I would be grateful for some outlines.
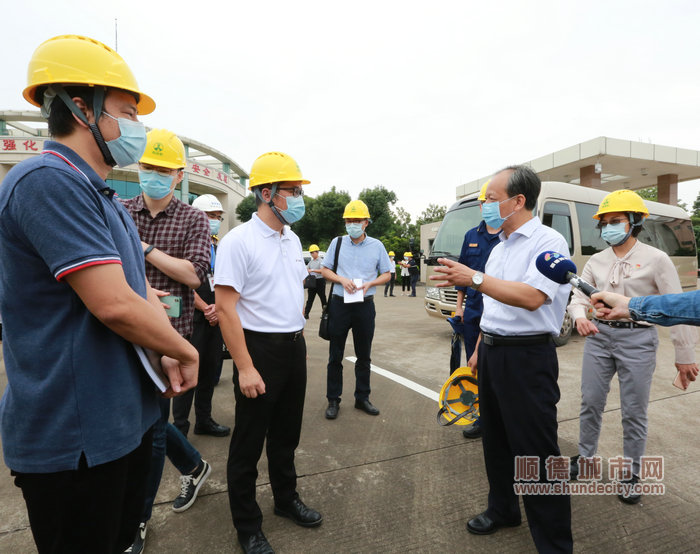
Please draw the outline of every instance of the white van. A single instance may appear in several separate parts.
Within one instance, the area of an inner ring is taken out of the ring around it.
[[[597,221],[592,217],[596,212],[601,201],[610,192],[559,182],[543,182],[537,204],[533,212],[547,225],[561,233],[568,243],[570,256],[580,272],[590,256],[608,247],[600,236],[600,232],[596,227]],[[641,241],[660,249],[668,254],[676,267],[684,290],[694,290],[697,286],[697,258],[694,232],[688,215],[682,208],[656,202],[645,201],[650,213],[649,217],[644,220],[643,229],[637,238]],[[427,276],[434,274],[433,269],[440,257],[458,260],[466,231],[479,224],[481,217],[476,192],[458,201],[447,212],[426,259]],[[457,292],[454,288],[439,288],[431,286],[428,279],[426,288],[425,309],[430,316],[446,318],[455,314]],[[574,325],[567,312],[562,328],[560,337],[554,341],[559,345],[567,344]]]

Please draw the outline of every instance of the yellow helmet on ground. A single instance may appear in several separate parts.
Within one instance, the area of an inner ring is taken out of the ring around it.
[[[309,246],[309,253],[316,252],[320,250],[319,246],[315,244],[313,244]]]
[[[650,214],[645,204],[643,199],[636,193],[630,190],[623,189],[612,192],[605,196],[600,205],[597,213],[592,217],[599,220],[601,215],[614,212],[629,212],[642,213],[644,218]]]
[[[149,114],[155,110],[155,103],[152,98],[141,91],[129,67],[117,52],[99,41],[81,35],[60,35],[43,42],[35,51],[29,63],[27,80],[28,85],[23,92],[24,98],[33,105],[42,107],[44,101],[43,97],[37,98],[37,89],[52,84],[94,86],[101,86],[125,90],[138,95],[137,111],[142,115]]]
[[[410,252],[404,252],[404,257],[413,257],[413,254]]]
[[[490,182],[490,178],[482,186],[478,197],[478,201],[481,202],[485,202],[486,198],[486,191],[488,186]]]
[[[395,253],[393,251],[389,251],[388,254],[388,256],[393,257],[395,257]]]
[[[311,182],[303,179],[300,169],[296,161],[290,156],[281,152],[268,152],[258,157],[253,164],[250,173],[249,189],[262,185],[280,182],[293,181],[299,181],[303,184],[308,184]]]
[[[370,215],[369,210],[367,206],[363,201],[359,200],[355,200],[348,203],[345,208],[342,218],[345,219],[369,219]]]
[[[437,418],[439,424],[445,426],[454,424],[461,425],[467,425],[475,422],[479,416],[479,406],[478,385],[476,377],[472,372],[470,367],[464,366],[455,370],[445,383],[440,392],[438,401],[440,407]]]
[[[185,148],[183,143],[176,134],[165,129],[153,129],[147,135],[147,143],[145,151],[139,162],[156,166],[174,169],[184,168],[186,164]]]

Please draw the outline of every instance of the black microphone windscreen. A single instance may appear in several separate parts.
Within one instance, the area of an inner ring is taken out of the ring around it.
[[[572,260],[556,252],[551,251],[547,251],[538,255],[536,262],[536,266],[539,272],[551,280],[560,284],[567,284],[569,281],[566,274],[571,273],[576,274],[577,268]]]

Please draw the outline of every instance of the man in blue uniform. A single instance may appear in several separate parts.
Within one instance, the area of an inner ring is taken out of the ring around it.
[[[478,271],[484,271],[489,256],[492,250],[499,242],[500,227],[495,228],[490,225],[484,219],[478,225],[466,232],[458,262]],[[455,317],[461,317],[463,322],[463,334],[466,359],[469,360],[474,352],[480,331],[480,322],[483,309],[483,302],[482,293],[469,287],[456,286],[457,294]],[[472,425],[463,430],[463,437],[468,438],[480,438],[483,432],[478,418]],[[478,199],[481,206],[485,201],[485,195],[489,180],[482,186]]]

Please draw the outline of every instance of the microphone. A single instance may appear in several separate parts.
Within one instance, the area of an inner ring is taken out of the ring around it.
[[[536,266],[539,272],[549,279],[560,284],[570,284],[581,291],[589,297],[600,290],[582,279],[576,274],[577,268],[572,260],[556,252],[551,251],[547,251],[538,255],[536,262]]]

